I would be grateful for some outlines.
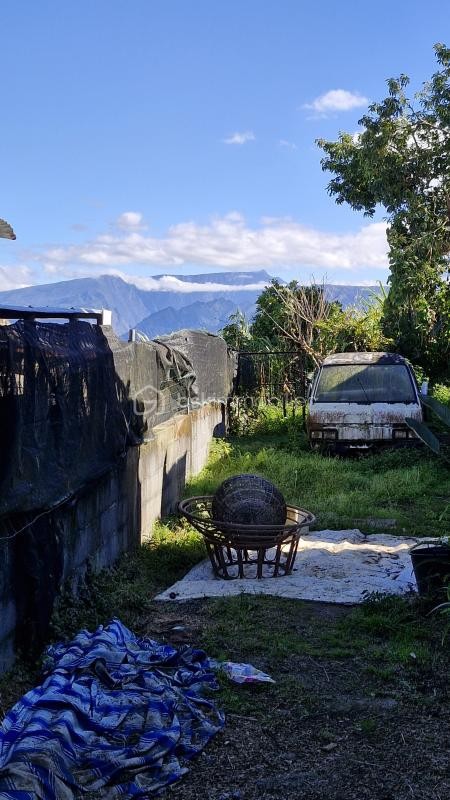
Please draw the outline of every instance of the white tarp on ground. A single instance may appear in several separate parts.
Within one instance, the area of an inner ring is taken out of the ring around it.
[[[386,534],[366,535],[355,529],[336,531],[327,530],[311,532],[300,539],[294,570],[290,576],[272,578],[223,580],[215,577],[208,559],[197,565],[181,580],[157,596],[157,600],[175,600],[180,601],[198,598],[245,594],[264,594],[290,598],[346,604],[360,603],[370,593],[405,594],[417,590],[409,554],[410,548],[420,539],[391,536]]]

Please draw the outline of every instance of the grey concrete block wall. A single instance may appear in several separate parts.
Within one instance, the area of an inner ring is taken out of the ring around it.
[[[18,648],[38,651],[50,619],[55,599],[63,585],[77,593],[89,568],[95,573],[113,564],[122,553],[134,547],[151,536],[153,524],[160,515],[174,512],[186,480],[201,470],[207,460],[209,444],[214,434],[222,430],[224,409],[222,403],[214,402],[185,414],[179,414],[152,429],[153,438],[138,446],[129,448],[125,456],[109,471],[74,497],[29,525],[31,520],[23,517],[0,521],[0,605],[0,673],[12,667]],[[14,535],[24,524],[29,526],[15,537]]]
[[[200,471],[206,462],[211,439],[218,433],[223,433],[223,421],[224,409],[222,403],[210,403],[185,415],[181,414],[153,428],[154,439],[140,447],[139,482],[142,488],[141,521],[141,536],[143,540],[150,536],[153,523],[159,516],[174,512],[186,480]]]

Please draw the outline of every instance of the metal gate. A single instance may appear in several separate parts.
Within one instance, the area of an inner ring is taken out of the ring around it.
[[[235,382],[234,395],[239,401],[239,405],[243,404],[247,406],[272,404],[282,406],[285,414],[287,403],[293,403],[294,411],[296,406],[304,407],[307,390],[308,380],[305,363],[305,356],[301,351],[290,350],[286,351],[238,351],[237,372]]]

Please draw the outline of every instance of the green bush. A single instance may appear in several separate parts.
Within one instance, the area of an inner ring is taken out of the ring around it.
[[[286,410],[286,416],[283,415],[282,405],[271,405],[259,404],[255,398],[255,405],[247,409],[242,404],[234,409],[231,422],[231,429],[233,434],[243,437],[254,436],[266,437],[273,436],[304,436],[302,406],[299,404],[287,403]]]
[[[433,397],[441,403],[450,407],[450,386],[443,384],[436,384],[433,388],[431,393]]]

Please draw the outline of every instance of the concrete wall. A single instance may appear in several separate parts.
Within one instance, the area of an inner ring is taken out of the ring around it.
[[[187,479],[201,470],[207,459],[209,444],[214,435],[222,435],[224,431],[224,409],[221,403],[211,403],[187,414],[179,414],[152,429],[153,439],[128,450],[123,459],[104,475],[49,513],[22,515],[0,521],[0,537],[9,537],[0,542],[0,673],[11,667],[18,649],[33,655],[38,653],[46,636],[55,600],[62,586],[69,585],[74,593],[78,590],[88,569],[97,572],[113,563],[124,552],[150,537],[154,521],[160,516],[174,511]]]

